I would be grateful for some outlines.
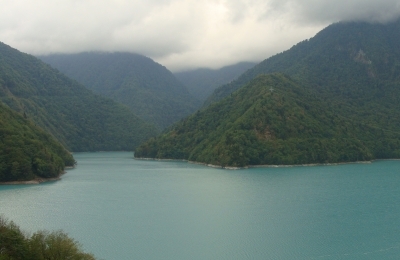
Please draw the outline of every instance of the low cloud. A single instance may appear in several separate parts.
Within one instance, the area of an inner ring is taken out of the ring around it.
[[[328,24],[343,20],[359,20],[373,22],[387,22],[398,18],[400,13],[400,5],[399,1],[383,0],[377,1],[355,0],[340,1],[304,0],[210,0],[206,1],[184,0],[96,0],[41,0],[33,1],[15,0],[11,1],[1,0],[2,12],[0,19],[0,40],[22,51],[33,54],[66,53],[73,53],[85,51],[125,51],[139,53],[150,57],[174,71],[200,67],[211,67],[215,68],[241,61],[260,61],[278,52],[285,50],[300,41],[311,37]]]
[[[341,21],[362,21],[374,23],[385,23],[393,21],[399,18],[400,14],[400,2],[396,0],[382,0],[378,1],[374,0],[349,0],[345,1],[341,0],[334,1],[304,0],[270,0],[271,9],[270,12],[273,13],[289,14],[293,20],[303,23],[329,23]]]

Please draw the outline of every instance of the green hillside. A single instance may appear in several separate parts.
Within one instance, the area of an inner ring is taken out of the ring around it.
[[[214,70],[212,69],[202,68],[194,70],[178,72],[174,74],[188,89],[191,94],[198,99],[203,102],[211,95],[216,88],[224,84],[226,84],[234,80],[239,76],[249,69],[255,66],[257,63],[247,62],[240,62],[240,63],[228,66],[223,67],[219,69]]]
[[[19,114],[6,107],[0,101],[0,182],[12,181],[31,180],[37,178],[49,178],[58,177],[64,170],[64,166],[73,166],[75,162],[71,154],[59,143],[50,135]]]
[[[157,158],[182,159],[224,166],[238,166],[270,164],[300,164],[346,162],[400,156],[400,131],[395,132],[387,131],[367,122],[356,122],[351,119],[340,114],[322,99],[306,87],[281,74],[259,76],[247,85],[221,101],[213,104],[201,111],[197,112],[173,127],[169,131],[158,137],[152,139],[138,147],[135,152],[135,158]]]
[[[109,97],[127,106],[137,115],[142,119],[157,126],[162,129],[183,118],[193,112],[201,105],[199,101],[190,95],[186,87],[174,77],[174,75],[164,67],[150,59],[144,56],[130,53],[98,53],[93,52],[89,53],[48,55],[39,57],[44,61],[87,87],[95,92],[104,96]]]
[[[364,122],[376,127],[396,132],[400,129],[400,49],[398,48],[400,40],[400,20],[387,24],[371,24],[360,22],[337,23],[329,26],[309,40],[303,41],[284,52],[267,59],[245,73],[232,83],[218,88],[208,100],[208,104],[227,96],[258,75],[266,73],[281,72],[289,75],[294,79],[301,82],[339,113],[358,122]]]
[[[68,149],[72,151],[124,150],[133,150],[135,146],[157,133],[154,127],[145,123],[136,116],[126,107],[111,100],[94,94],[83,86],[54,69],[33,56],[22,53],[0,42],[0,100],[13,109],[23,114],[55,137]]]

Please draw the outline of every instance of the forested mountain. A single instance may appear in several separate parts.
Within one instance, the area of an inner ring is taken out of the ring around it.
[[[340,114],[306,87],[281,74],[260,75],[247,85],[221,101],[213,104],[207,108],[192,115],[173,127],[170,131],[139,146],[134,153],[136,158],[161,158],[182,159],[224,166],[240,166],[266,164],[298,164],[343,162],[365,160],[374,158],[395,157],[400,157],[400,131],[395,132],[387,131],[367,122],[357,122]]]
[[[174,74],[188,89],[191,94],[198,99],[203,102],[206,100],[209,95],[211,95],[214,90],[221,85],[226,84],[232,81],[242,74],[247,70],[255,66],[257,63],[247,62],[242,62],[237,64],[223,67],[219,69],[214,70],[212,69],[202,68],[194,70],[178,72]]]
[[[295,79],[301,80],[324,96],[329,97],[333,94],[350,102],[357,100],[368,100],[369,98],[389,96],[392,83],[400,81],[400,51],[399,47],[400,37],[400,20],[387,24],[372,24],[361,22],[343,22],[330,25],[312,38],[299,43],[290,49],[265,60],[243,74],[236,80],[217,89],[208,100],[207,104],[227,96],[260,74],[276,72],[281,72],[289,75]]]
[[[47,133],[19,114],[8,108],[0,102],[0,182],[30,180],[37,178],[49,178],[58,177],[63,171],[65,166],[73,166],[75,162],[72,156],[63,146]]]
[[[170,158],[188,159],[201,162],[232,166],[242,166],[250,164],[291,164],[341,162],[382,158],[400,158],[400,48],[400,21],[386,25],[361,23],[340,23],[329,26],[311,39],[298,44],[287,51],[267,59],[242,75],[235,81],[217,89],[209,100],[210,105],[173,128],[168,132],[140,146],[134,156],[141,157]],[[278,75],[260,76],[261,74],[277,72],[288,74],[291,79]],[[272,87],[273,91],[266,91]]]
[[[137,117],[126,107],[110,99],[104,98],[94,94],[76,81],[72,80],[35,57],[20,52],[0,42],[0,100],[13,109],[21,113],[54,136],[68,149],[72,151],[124,150],[133,150],[137,144],[158,133],[153,126],[147,124]]]
[[[107,53],[89,52],[91,53],[69,54],[59,54],[39,57],[44,61],[87,87],[95,92],[113,99],[128,106],[134,113],[144,120],[154,124],[162,129],[195,111],[200,105],[200,101],[191,96],[185,86],[175,78],[173,74],[164,67],[150,59],[142,55],[127,53]]]

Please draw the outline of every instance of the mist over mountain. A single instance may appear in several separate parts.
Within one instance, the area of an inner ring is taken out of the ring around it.
[[[158,128],[163,129],[193,112],[201,105],[200,101],[196,99],[189,93],[187,88],[179,81],[175,77],[169,70],[147,57],[141,55],[129,53],[111,53],[89,52],[90,53],[68,54],[57,54],[45,56],[39,56],[42,60],[99,94],[113,99],[127,106],[137,115],[142,119],[157,126]]]
[[[213,69],[202,68],[194,70],[185,71],[173,73],[188,89],[191,94],[198,99],[203,102],[204,102],[209,95],[218,87],[222,85],[226,84],[232,81],[242,74],[247,70],[255,66],[258,63],[248,62],[241,62],[236,64],[228,66],[213,70]]]
[[[226,166],[243,166],[254,164],[296,164],[341,162],[400,157],[400,51],[398,47],[400,40],[400,21],[387,24],[372,24],[360,22],[337,23],[327,27],[310,40],[303,41],[284,52],[267,59],[244,73],[236,80],[217,89],[207,101],[209,105],[174,127],[168,132],[139,146],[134,156],[145,157],[183,159]],[[287,75],[273,74],[279,72]]]
[[[400,52],[398,45],[400,38],[400,19],[395,22],[384,24],[374,24],[362,22],[343,22],[330,25],[311,39],[300,42],[288,50],[268,58],[243,74],[236,80],[217,89],[207,101],[208,104],[227,96],[260,74],[276,72],[282,72],[305,82],[311,87],[328,96],[333,92],[340,95],[345,99],[350,98],[361,98],[366,95],[375,96],[382,96],[385,90],[373,87],[374,85],[389,82],[398,81],[400,76],[398,64],[400,57]]]
[[[25,115],[29,119],[50,133],[68,149],[72,151],[128,150],[132,150],[141,142],[158,133],[154,127],[144,122],[136,116],[127,108],[110,99],[98,96],[77,82],[69,78],[33,56],[22,53],[0,42],[0,100],[10,108]]]

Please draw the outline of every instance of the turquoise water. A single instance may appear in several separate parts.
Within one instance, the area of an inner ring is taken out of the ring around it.
[[[225,170],[179,162],[139,161],[132,159],[132,153],[113,153],[78,153],[74,155],[79,165],[64,176],[61,181],[31,186],[0,186],[0,214],[15,221],[22,229],[31,232],[41,229],[53,230],[62,229],[82,243],[85,249],[102,259],[400,259],[400,161],[378,161],[371,164],[354,164],[331,166],[276,168],[264,168],[240,170]]]

